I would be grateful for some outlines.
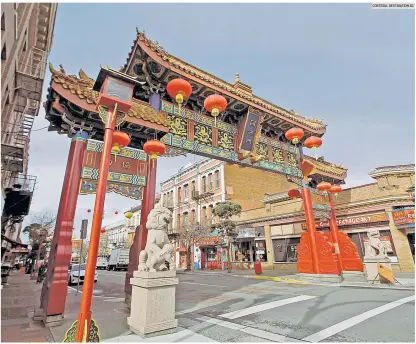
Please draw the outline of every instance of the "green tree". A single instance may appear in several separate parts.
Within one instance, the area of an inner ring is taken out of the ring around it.
[[[212,225],[212,229],[218,232],[218,233],[223,239],[227,243],[228,265],[228,272],[231,272],[231,262],[232,260],[230,256],[230,244],[231,238],[234,238],[238,236],[238,232],[236,229],[236,223],[230,219],[234,216],[240,216],[242,208],[240,204],[229,201],[224,201],[226,202],[221,202],[216,205],[213,212],[215,216],[218,216],[219,222]]]

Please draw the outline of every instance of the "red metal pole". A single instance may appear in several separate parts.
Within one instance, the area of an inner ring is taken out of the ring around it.
[[[82,166],[83,157],[85,152],[88,132],[77,132],[72,138],[61,195],[53,238],[51,246],[51,251],[48,260],[48,267],[46,277],[43,284],[41,299],[41,308],[43,311],[43,320],[47,322],[47,318],[53,316],[63,317],[64,312],[68,286],[68,267],[71,258],[72,244],[71,239],[72,237],[73,225],[78,197]]]
[[[339,245],[338,227],[336,219],[335,211],[333,202],[332,197],[332,196],[328,191],[328,196],[330,204],[331,209],[330,228],[331,234],[335,247],[336,253],[338,256],[340,271],[344,271],[344,266],[340,252]]]
[[[133,243],[130,249],[128,271],[125,280],[125,291],[127,304],[129,304],[128,300],[131,295],[132,291],[130,280],[133,276],[133,272],[137,270],[139,262],[138,258],[140,253],[145,247],[147,239],[147,231],[146,224],[149,212],[154,208],[155,202],[156,180],[157,162],[156,158],[152,161],[149,157],[147,163],[146,185],[143,191],[143,197],[141,211],[140,226],[136,227]]]
[[[307,227],[308,232],[311,245],[313,265],[313,269],[315,274],[319,274],[319,261],[316,246],[315,233],[316,235],[316,229],[312,204],[311,194],[308,185],[304,183],[302,190],[302,196],[305,214]]]
[[[76,332],[76,342],[82,342],[85,323],[87,323],[87,342],[91,321],[91,306],[95,272],[102,224],[102,217],[104,206],[109,168],[109,163],[111,155],[112,143],[112,138],[115,127],[116,120],[116,115],[112,111],[108,111],[105,126],[104,141],[101,158],[99,175],[91,231],[88,253],[88,259],[85,273],[83,290]]]

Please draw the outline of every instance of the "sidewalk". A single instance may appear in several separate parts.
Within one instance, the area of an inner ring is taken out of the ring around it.
[[[275,281],[276,282],[301,284],[310,285],[317,285],[337,287],[353,287],[372,288],[385,289],[408,290],[415,290],[415,273],[395,273],[395,277],[399,283],[394,285],[380,284],[372,284],[369,282],[356,282],[344,281],[340,283],[318,283],[301,280],[294,274],[287,275],[285,272],[276,270],[263,270],[262,275],[256,275],[254,270],[233,270],[230,274],[228,271],[214,270],[204,270],[184,271],[184,269],[177,269],[177,274],[207,275],[214,276],[226,276],[250,278]]]
[[[56,342],[49,328],[45,328],[42,323],[32,321],[35,306],[39,301],[42,284],[37,284],[35,280],[30,280],[30,275],[24,274],[20,274],[20,272],[12,272],[9,277],[8,281],[9,285],[4,285],[1,291],[1,338],[2,342]]]

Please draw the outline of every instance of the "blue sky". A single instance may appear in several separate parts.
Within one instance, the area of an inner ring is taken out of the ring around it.
[[[414,12],[410,10],[373,10],[370,4],[76,4],[64,3],[59,5],[52,48],[49,59],[56,68],[61,63],[68,74],[77,74],[81,67],[91,78],[96,78],[101,64],[117,69],[124,64],[136,34],[136,27],[145,31],[148,37],[159,42],[168,52],[227,81],[233,82],[235,73],[239,73],[242,81],[251,85],[255,94],[288,109],[294,109],[303,116],[321,119],[328,125],[319,154],[329,161],[342,164],[348,168],[347,185],[354,186],[373,181],[367,173],[379,166],[414,163],[415,62]],[[43,130],[32,133],[29,173],[37,176],[38,181],[31,212],[57,212],[70,141],[67,137]],[[115,194],[107,194],[106,213],[103,224],[107,224],[124,219],[122,215],[114,216],[114,210],[121,212],[134,205],[134,201]],[[158,171],[158,183],[177,171],[185,164],[200,157],[189,156],[161,159]],[[82,218],[92,218],[87,209],[94,206],[94,196],[79,196],[75,227],[78,234]],[[35,122],[34,130],[48,125],[42,108]],[[45,92],[51,78],[48,71],[45,80]]]

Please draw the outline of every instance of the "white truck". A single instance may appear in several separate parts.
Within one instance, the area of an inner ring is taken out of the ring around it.
[[[100,269],[104,269],[105,271],[108,267],[108,262],[106,257],[99,257],[97,258],[97,262],[96,266],[97,270]]]
[[[126,270],[127,272],[129,260],[129,249],[127,248],[120,248],[116,249],[112,249],[107,268],[107,270],[111,271],[112,269],[113,271]]]

